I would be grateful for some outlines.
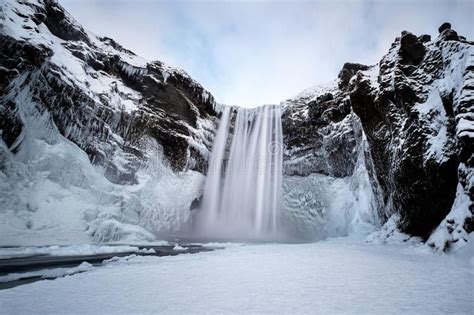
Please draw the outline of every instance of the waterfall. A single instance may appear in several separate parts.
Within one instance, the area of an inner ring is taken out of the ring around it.
[[[281,231],[281,213],[282,167],[282,136],[281,111],[279,106],[267,105],[251,109],[225,106],[222,111],[209,162],[209,166],[201,205],[196,218],[195,230],[198,236],[212,238],[243,239],[273,239],[278,238]]]

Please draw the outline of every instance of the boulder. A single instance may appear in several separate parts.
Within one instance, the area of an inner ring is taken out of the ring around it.
[[[370,67],[369,66],[357,63],[345,63],[342,68],[342,69],[339,73],[338,77],[340,81],[339,86],[341,89],[347,87],[348,84],[350,79],[360,70],[364,71],[369,69]]]
[[[440,39],[443,40],[449,41],[450,40],[457,41],[461,40],[460,39],[456,31],[449,29],[445,29],[439,36]]]
[[[420,35],[418,38],[419,41],[423,43],[431,41],[431,36],[427,34],[422,34],[424,35]]]
[[[443,23],[438,29],[438,30],[440,34],[444,31],[446,30],[450,30],[451,28],[451,24],[447,22]]]
[[[426,51],[423,43],[419,41],[418,37],[411,33],[406,32],[402,36],[400,40],[400,50],[399,52],[405,62],[406,63],[410,63],[417,64],[422,61]]]

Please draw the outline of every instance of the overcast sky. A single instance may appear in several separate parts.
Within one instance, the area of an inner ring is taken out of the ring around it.
[[[307,87],[333,80],[346,61],[375,64],[387,51],[395,37],[404,29],[418,34],[426,33],[437,37],[437,28],[442,22],[449,21],[458,33],[474,40],[473,22],[474,2],[469,0],[455,1],[390,1],[386,0],[372,1],[200,1],[104,0],[60,0],[61,4],[86,28],[97,34],[112,37],[124,46],[141,56],[151,60],[160,60],[186,71],[212,93],[220,103],[251,107],[262,104],[277,103],[294,95]]]

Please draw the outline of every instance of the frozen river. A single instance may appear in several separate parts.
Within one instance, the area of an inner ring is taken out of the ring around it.
[[[307,244],[227,245],[227,249],[196,254],[162,257],[147,256],[119,258],[101,267],[95,267],[85,272],[53,280],[47,280],[0,291],[0,313],[115,313],[160,313],[164,314],[189,313],[365,313],[373,314],[406,313],[440,314],[445,313],[473,313],[473,267],[472,254],[466,253],[462,256],[433,253],[425,246],[363,244],[351,242],[347,239],[339,239]]]

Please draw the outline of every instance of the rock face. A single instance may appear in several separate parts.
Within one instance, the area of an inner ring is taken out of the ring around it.
[[[183,71],[170,67],[159,61],[146,61],[107,37],[99,37],[83,29],[55,0],[20,1],[6,0],[0,12],[0,201],[0,238],[5,245],[30,240],[34,234],[39,243],[48,243],[59,238],[64,242],[124,240],[130,238],[151,239],[164,233],[175,233],[192,222],[192,209],[200,197],[219,112],[212,95]],[[284,148],[283,202],[288,222],[292,222],[297,235],[310,239],[348,234],[358,228],[378,228],[391,217],[403,232],[426,239],[431,246],[445,250],[464,244],[473,230],[474,174],[473,170],[474,106],[474,45],[455,32],[447,22],[439,28],[439,36],[432,41],[429,35],[418,36],[404,31],[378,65],[369,66],[346,62],[335,82],[308,89],[281,104]]]
[[[213,108],[214,98],[183,71],[171,68],[160,62],[146,62],[109,38],[101,38],[87,32],[79,25],[54,1],[47,1],[6,5],[5,11],[12,9],[16,18],[24,19],[17,25],[5,24],[1,35],[2,103],[8,105],[8,112],[2,111],[2,126],[11,124],[15,128],[3,128],[2,138],[9,147],[22,131],[17,102],[7,95],[13,88],[20,89],[28,88],[37,105],[49,111],[55,124],[63,135],[89,154],[91,161],[106,167],[108,179],[118,183],[135,182],[134,173],[143,158],[140,143],[144,136],[153,138],[163,146],[165,155],[174,170],[182,170],[188,165],[189,155],[198,160],[205,160],[199,153],[203,150],[190,147],[188,137],[194,137],[197,143],[201,140],[197,134],[198,118],[211,120],[215,115]],[[119,170],[109,159],[115,152],[114,145],[129,155],[129,162],[126,167],[128,171]],[[52,44],[40,38],[43,33],[53,39]],[[209,147],[209,142],[201,143],[202,147]],[[108,148],[104,148],[103,142],[108,142]]]
[[[382,203],[380,189],[375,176],[371,155],[360,119],[353,111],[349,95],[351,79],[358,73],[363,73],[370,80],[376,80],[378,68],[358,64],[346,63],[341,71],[337,80],[326,85],[307,89],[295,97],[282,103],[283,109],[283,138],[285,145],[283,171],[284,169],[283,188],[283,208],[287,220],[297,230],[292,232],[302,238],[313,239],[344,235],[364,229],[377,227],[388,217]]]
[[[438,29],[439,33],[441,33],[445,30],[450,30],[451,28],[451,24],[447,22],[443,23]]]
[[[472,198],[472,185],[463,180],[463,168],[472,166],[469,161],[472,157],[472,147],[466,150],[471,153],[463,154],[472,141],[466,133],[465,126],[466,118],[472,115],[472,100],[471,81],[473,56],[472,43],[449,40],[442,33],[436,41],[418,45],[425,45],[419,52],[427,50],[422,60],[406,58],[403,39],[405,35],[394,43],[388,54],[380,61],[379,85],[377,89],[361,76],[356,77],[350,96],[354,112],[360,117],[369,141],[376,167],[378,178],[384,192],[384,199],[393,209],[401,214],[400,228],[410,234],[428,238],[432,231],[450,211],[454,201],[458,179],[464,183],[465,192]]]
[[[283,103],[286,109],[283,116],[284,136],[286,145],[285,170],[287,175],[307,176],[314,173],[330,176],[334,179],[351,177],[357,164],[358,150],[363,139],[367,138],[368,146],[367,157],[365,162],[374,195],[378,214],[383,223],[391,214],[397,214],[399,228],[405,233],[428,239],[437,227],[436,234],[441,237],[430,239],[430,245],[447,250],[450,244],[466,242],[472,230],[473,194],[472,148],[473,126],[473,45],[455,34],[449,25],[445,24],[440,27],[440,36],[432,42],[429,35],[416,36],[408,32],[403,32],[401,37],[396,39],[388,53],[377,66],[370,67],[358,64],[345,63],[338,80],[331,84],[310,89]]]
[[[0,199],[2,204],[2,242],[23,242],[15,233],[26,227],[27,232],[39,237],[44,234],[45,242],[52,242],[48,235],[55,229],[58,238],[75,241],[85,232],[97,241],[114,240],[136,235],[149,239],[151,234],[140,227],[152,232],[174,229],[188,221],[190,205],[199,195],[203,175],[192,171],[205,173],[208,153],[217,119],[212,95],[183,71],[168,66],[158,61],[152,62],[144,60],[107,37],[99,37],[85,30],[55,1],[48,0],[28,1],[7,0],[2,6],[0,13],[0,167],[2,174]],[[77,207],[60,196],[69,194],[85,204]],[[42,227],[35,223],[51,216],[62,224],[45,223]],[[146,189],[153,189],[147,193],[155,196],[155,201],[143,196]],[[70,214],[57,212],[63,208],[76,209]],[[170,186],[157,192],[154,185]],[[58,188],[47,192],[48,183]],[[78,217],[75,223],[68,219],[72,216]],[[149,178],[150,168],[157,172]],[[179,188],[186,190],[178,195]]]
[[[406,64],[417,64],[422,61],[425,54],[425,47],[418,37],[412,34],[407,32],[401,37],[400,42],[400,55]]]

